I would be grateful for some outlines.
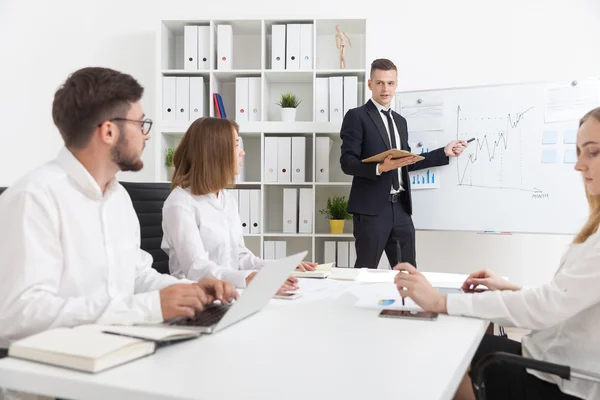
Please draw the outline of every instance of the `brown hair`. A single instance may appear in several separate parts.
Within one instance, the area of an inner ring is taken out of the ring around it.
[[[88,144],[97,125],[105,120],[117,117],[124,117],[130,108],[131,104],[140,100],[144,91],[143,87],[131,76],[108,68],[94,67],[87,67],[72,73],[60,88],[56,91],[52,107],[52,115],[54,122],[62,136],[66,146],[70,148],[82,148]]]
[[[190,188],[191,194],[200,195],[211,193],[215,193],[233,183],[235,176],[234,142],[233,130],[239,131],[239,125],[234,121],[228,119],[211,117],[203,117],[194,121],[186,132],[174,153],[173,160],[174,171],[171,188],[173,189],[179,186],[183,188]]]
[[[373,61],[371,64],[370,76],[372,77],[374,70],[380,70],[387,71],[392,70],[397,71],[397,67],[395,65],[391,60],[383,58],[381,58]]]
[[[574,243],[583,243],[592,235],[597,232],[600,222],[600,196],[596,195],[596,196],[590,194],[586,187],[585,191],[589,206],[590,214],[586,223],[574,239]],[[587,121],[592,118],[600,124],[600,107],[598,107],[585,114],[581,119],[578,126],[580,127]]]

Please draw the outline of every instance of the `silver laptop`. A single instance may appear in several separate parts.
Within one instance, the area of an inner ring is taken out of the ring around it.
[[[166,321],[162,324],[181,329],[188,329],[205,333],[217,332],[261,310],[277,292],[293,271],[307,255],[307,250],[282,259],[267,261],[265,266],[259,271],[239,298],[231,304],[214,304],[209,306],[192,318],[181,317]]]

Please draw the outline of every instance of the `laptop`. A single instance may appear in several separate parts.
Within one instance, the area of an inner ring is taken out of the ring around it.
[[[263,267],[235,302],[228,304],[222,304],[216,303],[209,306],[192,318],[180,317],[165,321],[160,325],[181,329],[187,329],[203,333],[215,333],[261,310],[278,291],[283,284],[308,253],[307,250],[282,259],[267,261]]]

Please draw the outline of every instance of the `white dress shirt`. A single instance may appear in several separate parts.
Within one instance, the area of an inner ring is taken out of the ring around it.
[[[169,256],[170,273],[176,277],[197,280],[207,276],[228,281],[240,288],[246,288],[245,278],[253,271],[262,268],[264,261],[252,253],[245,245],[237,203],[228,191],[222,190],[217,194],[192,195],[189,188],[176,187],[170,194],[163,207],[163,235],[162,248]]]
[[[140,248],[140,231],[138,219],[127,191],[113,178],[103,195],[96,181],[68,149],[63,148],[56,159],[29,173],[0,196],[0,337],[0,347],[6,347],[9,342],[47,329],[91,323],[114,323],[163,322],[158,290],[179,282],[175,277],[160,274],[151,268],[152,257]]]
[[[569,366],[573,369],[587,371],[600,375],[600,233],[596,233],[581,244],[572,244],[563,257],[558,270],[551,282],[537,288],[530,288],[517,291],[491,291],[479,294],[453,294],[447,296],[447,309],[449,314],[480,317],[502,325],[529,329],[534,331],[522,339],[523,356]],[[600,399],[600,385],[575,378],[564,380],[552,375],[528,371],[543,380],[556,383],[563,392],[584,399]]]
[[[387,118],[382,112],[382,110],[388,111],[390,107],[386,108],[373,99],[370,99],[376,107],[378,111],[378,113],[382,120],[386,129],[390,143],[391,147],[391,139],[389,127]],[[401,172],[401,168],[398,168],[397,171],[399,183],[399,189],[395,190],[392,184],[390,191],[391,194],[398,193],[404,190],[402,176]],[[401,149],[401,142],[398,129],[394,119],[392,116],[392,121],[394,128],[395,138],[397,149]],[[375,165],[377,175],[381,175],[378,168],[379,163]]]

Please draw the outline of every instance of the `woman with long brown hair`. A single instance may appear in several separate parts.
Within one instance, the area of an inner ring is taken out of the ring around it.
[[[195,280],[208,276],[231,282],[240,288],[245,288],[264,264],[264,260],[256,256],[245,246],[237,202],[225,188],[234,184],[236,174],[240,174],[240,165],[245,154],[239,145],[237,122],[222,118],[204,117],[193,122],[183,137],[174,154],[173,161],[175,169],[172,181],[172,191],[163,207],[163,234],[162,248],[169,256],[170,273],[177,277]],[[297,279],[291,276],[280,291],[291,291],[297,289]],[[298,268],[304,270],[314,270],[316,264],[304,262]]]

